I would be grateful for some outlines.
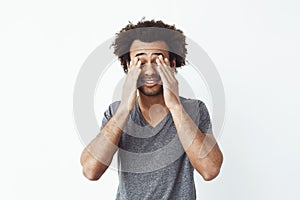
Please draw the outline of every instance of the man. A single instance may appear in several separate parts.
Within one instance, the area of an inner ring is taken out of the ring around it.
[[[91,180],[98,180],[106,170],[111,163],[115,152],[118,151],[119,173],[119,185],[116,199],[127,199],[131,200],[138,199],[196,199],[196,194],[193,176],[194,168],[206,180],[213,180],[219,173],[223,159],[222,154],[213,136],[208,112],[204,103],[199,100],[186,99],[178,95],[178,82],[175,77],[176,67],[184,66],[186,57],[185,38],[181,30],[160,21],[141,21],[135,25],[130,23],[117,34],[113,45],[114,50],[127,74],[124,82],[121,101],[112,103],[105,113],[100,133],[96,137],[84,150],[81,156],[81,161],[84,175]]]

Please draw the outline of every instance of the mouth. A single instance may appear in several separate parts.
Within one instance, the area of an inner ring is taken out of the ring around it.
[[[143,80],[145,86],[150,87],[152,87],[158,84],[159,82],[159,80],[156,80],[152,79],[150,80]]]
[[[160,78],[160,77],[156,75],[151,75],[153,76],[146,76],[140,77],[140,85],[144,85],[148,87],[152,87],[158,84],[160,84],[161,79]]]

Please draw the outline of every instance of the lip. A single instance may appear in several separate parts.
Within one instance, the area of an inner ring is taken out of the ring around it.
[[[152,87],[158,84],[160,82],[158,80],[154,79],[147,79],[149,80],[144,80],[144,85],[150,87]]]

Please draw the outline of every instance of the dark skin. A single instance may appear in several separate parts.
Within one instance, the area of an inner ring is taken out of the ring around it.
[[[193,166],[205,180],[212,180],[218,175],[223,161],[223,157],[219,147],[213,135],[208,133],[202,133],[189,116],[184,109],[179,99],[178,82],[174,75],[176,65],[175,60],[170,62],[169,57],[168,48],[165,42],[161,41],[150,42],[149,43],[136,40],[131,44],[130,53],[131,62],[129,63],[128,72],[123,87],[123,91],[120,105],[113,117],[108,122],[101,131],[101,132],[84,150],[81,157],[81,163],[83,167],[83,172],[86,177],[91,180],[98,180],[102,175],[110,164],[113,156],[116,151],[125,124],[130,112],[134,108],[137,92],[143,90],[143,92],[139,92],[138,104],[144,117],[149,124],[154,127],[170,112],[172,116],[180,141],[190,161]],[[145,77],[142,82],[138,83],[140,75]],[[157,75],[161,78],[157,79]],[[141,88],[138,91],[137,87]]]

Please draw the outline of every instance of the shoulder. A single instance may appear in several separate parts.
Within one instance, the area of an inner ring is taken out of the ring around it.
[[[104,113],[104,117],[102,118],[102,122],[101,129],[103,128],[105,124],[109,121],[112,116],[113,116],[117,109],[120,104],[120,101],[116,101],[116,102],[111,103],[107,109],[106,109]]]
[[[112,103],[109,105],[110,106],[108,107],[114,111],[116,111],[119,106],[121,102],[122,101],[116,101]]]
[[[120,104],[120,101],[116,101],[112,103],[111,103],[108,108],[105,112],[106,113],[104,113],[106,117],[108,117],[114,115],[114,114],[118,108]]]
[[[207,133],[212,133],[212,128],[210,119],[210,115],[205,103],[200,100],[196,99],[188,99],[181,97],[180,98],[181,102],[185,110],[188,114],[198,126],[198,127],[202,132]]]
[[[183,107],[188,114],[194,119],[199,119],[197,118],[201,117],[201,119],[209,117],[209,113],[207,108],[204,102],[198,99],[190,99],[182,97],[180,97],[180,100],[183,106]]]
[[[180,100],[182,104],[185,109],[195,109],[203,107],[206,107],[204,102],[198,99],[192,99],[181,97],[180,96]]]

